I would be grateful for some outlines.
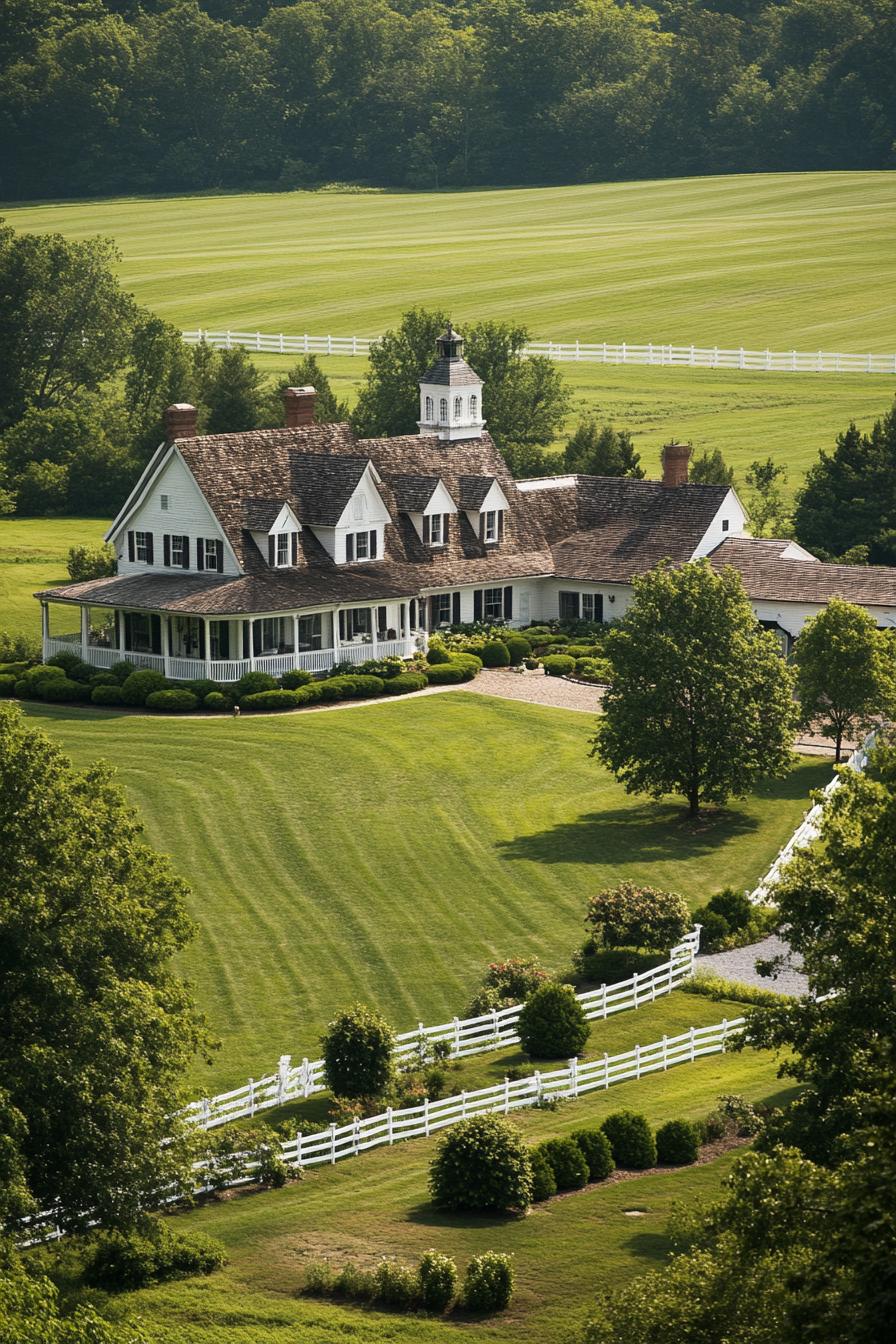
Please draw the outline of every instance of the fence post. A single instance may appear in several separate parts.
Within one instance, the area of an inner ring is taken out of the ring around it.
[[[388,1142],[390,1146],[392,1145],[394,1140],[393,1133],[393,1108],[389,1106],[386,1113],[387,1117],[387,1132]]]
[[[201,1128],[208,1128],[211,1122],[211,1107],[210,1098],[204,1097],[201,1103]]]
[[[573,1098],[578,1098],[578,1064],[577,1057],[573,1057],[569,1059],[570,1080],[571,1090]]]
[[[354,1155],[358,1155],[360,1147],[360,1118],[355,1116],[353,1128],[353,1145]]]
[[[298,1131],[296,1135],[296,1166],[300,1172],[302,1169],[302,1132]]]
[[[636,1079],[640,1079],[641,1075],[641,1064],[640,1060],[641,1048],[640,1044],[636,1044],[635,1049],[634,1047],[635,1061]]]
[[[623,342],[621,346],[621,361],[624,365],[626,362],[626,342]]]
[[[604,1052],[603,1058],[604,1074],[604,1089],[607,1090],[609,1086],[609,1080],[608,1053]]]
[[[461,1117],[466,1119],[466,1090],[461,1091]]]
[[[229,349],[231,348],[231,335],[230,331],[226,331],[226,348]]]
[[[303,1082],[303,1097],[307,1099],[310,1094],[311,1078],[311,1072],[308,1058],[303,1058],[301,1069]]]
[[[648,344],[648,364],[651,365],[653,364],[653,346],[652,342]]]
[[[258,330],[256,333],[256,351],[260,352],[261,348],[261,334]]]
[[[663,1072],[667,1071],[668,1063],[668,1038],[665,1033],[662,1039],[662,1048]]]
[[[455,1016],[453,1019],[454,1037],[454,1050],[453,1052],[455,1056],[459,1053],[460,1047],[460,1023],[459,1018]]]
[[[307,332],[304,335],[304,353],[307,355],[309,352],[309,336]]]
[[[255,1108],[254,1083],[254,1079],[250,1078],[248,1081],[249,1103],[249,1112],[250,1116],[254,1116]]]
[[[725,1052],[726,1048],[726,1044],[728,1027],[728,1021],[726,1017],[722,1022],[722,1027],[721,1042],[722,1052]]]
[[[279,349],[280,353],[284,353],[284,334],[281,332],[279,335]]]
[[[510,1090],[510,1080],[506,1075],[504,1078],[504,1113],[505,1115],[509,1113]]]
[[[426,1137],[429,1137],[430,1133],[429,1120],[429,1108],[430,1102],[428,1096],[424,1098],[424,1132]]]
[[[356,356],[358,352],[357,347],[357,337],[353,335],[352,340],[352,354]]]
[[[689,1032],[690,1062],[694,1062],[695,1056],[695,1029],[692,1025]]]
[[[534,1076],[533,1074],[536,1096],[536,1102],[540,1103],[542,1099],[542,1079],[540,1071],[535,1071]]]
[[[334,1121],[330,1126],[331,1152],[331,1156],[330,1158],[331,1164],[335,1164],[336,1158],[336,1125]]]
[[[580,342],[577,338],[576,342],[575,351],[576,351],[575,356],[576,361],[580,361]]]
[[[602,999],[602,1016],[605,1021],[607,1017],[607,987],[605,982],[601,987]]]
[[[492,1018],[492,1032],[495,1042],[497,1043],[499,1035],[498,1018],[497,1009],[493,1009],[491,1014]]]
[[[288,1078],[290,1069],[291,1059],[291,1055],[284,1055],[280,1057],[278,1065],[278,1104],[282,1104],[285,1098],[288,1085]]]
[[[326,339],[327,339],[327,353],[332,355],[332,337],[329,333]]]

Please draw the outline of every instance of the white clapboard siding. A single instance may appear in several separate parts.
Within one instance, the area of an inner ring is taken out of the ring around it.
[[[294,1067],[290,1055],[281,1056],[276,1071],[231,1091],[191,1103],[182,1114],[190,1122],[206,1130],[326,1090],[323,1060],[304,1060]],[[449,1022],[430,1026],[418,1025],[417,1029],[397,1035],[394,1056],[401,1061],[417,1056],[421,1061],[434,1044],[441,1041],[449,1046],[449,1058],[461,1058],[518,1043],[517,1024],[523,1006],[519,1004],[467,1019],[454,1018]],[[576,995],[588,1019],[605,1019],[619,1012],[637,1008],[669,992],[693,974],[695,956],[699,950],[700,928],[699,924],[670,952],[669,959],[659,966],[637,974],[624,981]]]
[[[523,348],[526,355],[543,355],[555,361],[667,367],[731,369],[748,371],[787,372],[896,374],[896,354],[848,353],[844,352],[751,350],[744,347],[732,349],[693,345],[679,346],[663,343],[587,342],[578,341],[535,341]],[[346,355],[366,356],[378,338],[374,337],[269,334],[260,332],[216,331],[201,328],[181,333],[185,342],[193,344],[203,341],[217,348],[241,347],[264,353]]]

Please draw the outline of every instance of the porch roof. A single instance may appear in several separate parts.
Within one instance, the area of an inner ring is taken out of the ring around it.
[[[253,574],[234,577],[141,574],[106,577],[42,590],[34,595],[42,600],[212,616],[246,615],[282,611],[286,612],[335,604],[366,604],[417,596],[419,581],[413,572],[391,566],[348,566],[330,571],[284,570],[262,575]]]

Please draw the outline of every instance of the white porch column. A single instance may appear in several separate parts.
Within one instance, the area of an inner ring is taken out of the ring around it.
[[[294,613],[292,618],[293,622],[293,650],[294,666],[298,667],[299,647],[299,617],[297,613]]]
[[[161,640],[163,659],[163,670],[166,678],[170,678],[170,618],[164,613],[160,613],[161,635]]]
[[[248,632],[248,636],[247,645],[250,670],[255,671],[254,640],[254,622],[252,618],[246,618],[243,623]]]
[[[89,644],[90,620],[90,611],[89,606],[84,605],[80,607],[80,624],[81,656],[82,660],[88,661],[87,653]]]
[[[340,648],[339,633],[339,607],[333,609],[332,614],[332,646],[334,653],[334,662],[340,661],[335,655]]]
[[[204,670],[206,679],[210,676],[209,666],[210,658],[210,618],[206,616],[201,617],[204,628],[204,662],[205,666]]]
[[[42,640],[42,658],[45,663],[48,656],[49,624],[49,607],[47,601],[41,601],[41,618]]]
[[[377,658],[377,608],[374,606],[370,608],[371,628],[371,643],[372,657]]]

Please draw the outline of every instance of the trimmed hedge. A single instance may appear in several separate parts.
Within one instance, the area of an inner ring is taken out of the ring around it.
[[[226,1263],[226,1254],[222,1244],[202,1234],[195,1234],[187,1237],[160,1226],[150,1238],[134,1233],[102,1232],[97,1236],[94,1247],[85,1267],[85,1278],[88,1284],[111,1291],[138,1289],[151,1283],[187,1277],[198,1274],[209,1274]]]
[[[538,1145],[538,1149],[551,1167],[558,1191],[580,1189],[587,1184],[589,1176],[588,1164],[580,1147],[572,1137],[550,1139]]]
[[[130,674],[122,685],[123,703],[134,706],[144,705],[148,696],[154,692],[165,689],[168,684],[162,673],[151,669],[138,669]]]
[[[89,681],[94,672],[93,666],[81,659],[79,655],[69,651],[62,651],[47,660],[47,665],[59,667],[63,669],[67,677],[76,681]]]
[[[491,1313],[506,1309],[512,1297],[514,1282],[511,1256],[496,1252],[486,1252],[471,1259],[466,1270],[462,1301],[467,1310],[480,1313]]]
[[[450,662],[462,666],[470,668],[476,673],[482,670],[483,664],[483,660],[475,653],[464,651],[454,652],[449,655]]]
[[[202,702],[204,709],[216,712],[226,711],[229,707],[229,702],[226,695],[223,692],[215,690],[208,693],[204,698]]]
[[[117,678],[110,671],[103,671],[94,674],[89,680],[88,685],[92,688],[101,685],[110,685],[119,686]]]
[[[177,689],[185,689],[191,691],[201,703],[209,693],[216,692],[222,693],[224,688],[220,683],[208,678],[198,678],[177,683]]]
[[[549,982],[536,989],[525,1003],[521,1011],[517,1028],[521,1044],[526,1053],[537,1058],[554,1059],[569,1058],[576,1055],[582,1050],[589,1036],[589,1026],[584,1011],[570,986]]]
[[[40,685],[45,681],[52,678],[65,679],[65,674],[62,668],[45,664],[36,664],[25,671],[21,677],[15,682],[15,694],[20,697],[31,698],[38,698],[40,694]]]
[[[530,1160],[532,1172],[532,1199],[535,1203],[544,1201],[554,1196],[557,1192],[558,1188],[552,1165],[543,1151],[543,1145],[530,1149]]]
[[[167,688],[150,693],[146,698],[145,706],[155,711],[174,713],[188,712],[197,709],[200,700],[192,691],[184,689]]]
[[[656,1131],[656,1147],[657,1161],[662,1165],[688,1165],[696,1162],[699,1152],[699,1136],[696,1127],[688,1121],[679,1119],[666,1122]]]
[[[532,1175],[528,1152],[517,1129],[500,1116],[484,1114],[463,1120],[445,1133],[430,1167],[430,1189],[436,1206],[450,1210],[475,1210],[492,1212],[523,1211],[530,1205],[532,1194]]]
[[[450,658],[449,652],[444,647],[438,646],[431,646],[428,650],[426,657],[429,664],[434,665],[439,665],[448,663]]]
[[[313,681],[309,685],[299,688],[293,692],[299,705],[318,703],[325,698],[325,688],[328,682],[321,682]]]
[[[385,680],[384,685],[384,692],[389,695],[401,695],[424,689],[428,684],[427,674],[420,672],[405,672]]]
[[[130,660],[124,659],[113,664],[109,670],[121,685],[133,672],[137,670],[135,666]]]
[[[57,678],[48,678],[41,682],[37,689],[40,696],[45,702],[67,702],[87,699],[90,695],[90,691],[83,682],[73,680],[64,676]]]
[[[370,698],[384,694],[385,679],[372,675],[364,674],[346,674],[331,678],[319,684],[323,687],[322,699],[330,699]]]
[[[482,660],[484,667],[505,667],[510,665],[511,657],[507,644],[501,640],[493,640],[486,643],[481,653]]]
[[[301,702],[298,698],[299,691],[275,688],[248,694],[241,697],[239,703],[241,708],[250,711],[281,711],[297,708]]]
[[[283,688],[289,690],[295,690],[310,684],[313,678],[311,673],[307,669],[297,668],[286,672],[280,679],[280,683]]]
[[[541,662],[547,675],[555,677],[569,676],[575,669],[575,659],[565,654],[547,655]]]
[[[616,1167],[610,1143],[605,1133],[599,1128],[584,1128],[573,1131],[569,1137],[578,1145],[586,1162],[590,1181],[599,1181],[607,1178]]]
[[[644,1115],[625,1110],[608,1115],[601,1126],[610,1143],[614,1160],[618,1167],[634,1170],[643,1170],[656,1165],[657,1154],[654,1136]]]
[[[510,664],[514,666],[518,666],[522,664],[525,658],[531,655],[532,650],[532,646],[528,639],[520,635],[515,634],[506,640],[506,644],[510,657]]]
[[[456,662],[452,661],[448,663],[430,666],[425,674],[429,685],[444,685],[457,684],[472,679],[475,674]]]
[[[241,704],[243,697],[265,691],[279,689],[276,679],[268,674],[260,671],[250,671],[242,676],[235,684],[233,688],[233,695]]]
[[[123,703],[123,699],[121,686],[117,684],[112,685],[108,684],[101,684],[94,687],[91,692],[91,703],[98,705],[119,705]]]

